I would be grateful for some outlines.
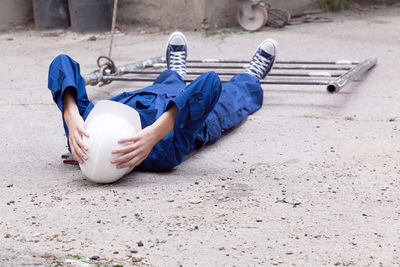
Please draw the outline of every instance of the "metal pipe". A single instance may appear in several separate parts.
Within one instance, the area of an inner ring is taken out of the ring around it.
[[[348,70],[352,67],[340,66],[324,66],[302,65],[287,65],[289,66],[281,65],[274,65],[272,69],[297,70]],[[225,65],[219,64],[204,64],[188,63],[186,67],[203,69],[206,68],[217,68],[215,69],[223,68],[230,69],[228,68],[237,69],[246,69],[248,65],[249,64],[235,64],[237,65],[229,64],[223,64]]]
[[[277,76],[282,77],[286,76],[293,77],[338,77],[342,74],[341,73],[319,72],[276,72],[272,71],[267,75],[270,76]],[[164,71],[163,70],[153,69],[143,69],[139,70],[135,70],[124,72],[127,74],[160,74]],[[226,75],[234,75],[239,74],[244,72],[242,71],[221,71],[220,70],[216,71],[216,73],[221,76]],[[194,70],[188,69],[187,72],[188,75],[201,75],[205,73],[204,71],[198,70]]]
[[[333,65],[356,65],[360,63],[358,61],[342,60],[338,60],[334,61],[330,60],[298,60],[300,61],[292,60],[277,60],[276,59],[275,64],[304,64]],[[195,59],[190,59],[186,61],[189,63],[222,63],[220,64],[227,63],[237,63],[248,64],[250,60],[240,60],[228,59],[224,60],[216,59],[201,59],[203,60]]]
[[[329,80],[306,79],[264,79],[259,81],[262,84],[287,84],[308,85],[328,85],[329,81]],[[131,81],[150,82],[154,82],[154,80],[158,77],[152,76],[146,76],[148,77],[140,76],[141,77],[135,76],[103,76],[104,81]],[[190,82],[194,81],[197,77],[187,77],[187,78],[183,80],[186,82]],[[228,82],[230,79],[223,78],[222,77],[221,82]]]
[[[340,91],[347,83],[355,79],[356,79],[365,72],[375,66],[377,62],[377,58],[375,57],[371,57],[364,60],[339,77],[329,82],[329,83],[327,87],[327,92],[332,93],[336,93]]]
[[[295,70],[350,70],[351,68],[350,66],[328,65],[324,66],[310,65],[279,65],[275,64],[272,69]],[[205,63],[207,64],[199,63],[188,63],[185,65],[189,68],[202,69],[246,69],[248,65],[249,64],[234,64],[236,63],[230,64],[213,64]],[[166,68],[166,64],[161,63],[157,63],[152,67],[159,68]]]
[[[116,74],[118,75],[122,75],[130,71],[141,69],[143,69],[154,65],[155,64],[165,62],[165,57],[154,57],[156,58],[152,58],[145,60],[139,61],[132,63],[127,64],[117,68],[117,70]],[[90,73],[83,76],[85,83],[85,85],[97,85],[100,81],[102,74],[97,70],[91,73]]]
[[[115,30],[116,19],[118,3],[118,0],[114,0],[113,15],[112,19],[111,36],[110,44],[109,49],[108,57],[111,58],[112,49],[113,45],[113,42]]]
[[[123,66],[119,67],[117,73],[119,74],[123,74],[128,72],[129,71],[133,70],[142,69],[146,68],[151,67],[155,64],[165,62],[165,57],[154,57],[156,58],[151,58],[146,60],[138,61],[133,63],[127,64]]]

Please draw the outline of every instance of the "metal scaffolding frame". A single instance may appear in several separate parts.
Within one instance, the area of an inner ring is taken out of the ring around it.
[[[268,74],[267,79],[260,80],[261,84],[311,85],[325,85],[328,93],[337,93],[346,85],[351,81],[356,79],[376,65],[377,61],[377,57],[371,57],[359,62],[346,60],[339,60],[335,61],[331,60],[280,60],[276,61],[271,72]],[[84,76],[85,85],[98,85],[102,86],[115,81],[124,81],[153,82],[160,73],[166,69],[165,57],[157,57],[132,63],[118,67],[117,68],[111,59],[103,56],[98,58],[98,62],[99,69],[91,73]],[[248,64],[248,61],[241,60],[197,59],[189,59],[187,62],[187,73],[186,82],[191,82],[199,75],[211,70],[216,72],[221,78],[221,82],[227,82],[235,74],[242,73]]]

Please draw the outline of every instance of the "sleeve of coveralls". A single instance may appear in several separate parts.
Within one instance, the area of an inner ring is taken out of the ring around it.
[[[69,86],[75,89],[75,96],[77,99],[87,100],[87,96],[86,91],[84,85],[84,81],[80,74],[80,68],[78,63],[66,55],[60,55],[55,58],[51,64],[49,69],[48,86],[52,94],[54,101],[63,113],[63,104],[62,106],[63,97],[62,97],[65,91]]]

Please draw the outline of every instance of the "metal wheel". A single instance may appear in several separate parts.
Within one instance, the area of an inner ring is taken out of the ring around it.
[[[254,6],[253,5],[254,18],[251,19],[246,16],[245,15],[240,8],[238,9],[237,14],[237,20],[242,29],[253,32],[257,31],[266,25],[267,19],[267,11],[264,6],[263,6],[259,4]]]

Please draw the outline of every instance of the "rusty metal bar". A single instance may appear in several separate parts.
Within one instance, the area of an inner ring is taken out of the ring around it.
[[[112,19],[111,36],[109,50],[108,57],[111,58],[112,49],[113,45],[113,42],[115,31],[116,17],[118,5],[118,0],[114,0],[113,14]]]
[[[327,92],[332,93],[336,93],[338,92],[349,82],[356,79],[364,73],[376,65],[377,61],[377,57],[371,57],[364,60],[339,77],[329,82],[328,86],[327,87]]]

